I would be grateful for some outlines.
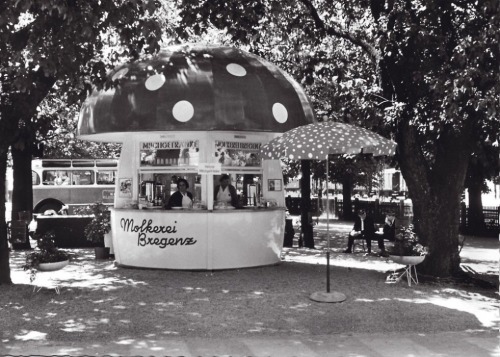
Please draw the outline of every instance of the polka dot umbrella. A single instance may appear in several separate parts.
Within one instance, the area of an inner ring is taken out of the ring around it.
[[[363,128],[343,123],[333,122],[321,122],[301,126],[288,131],[281,136],[271,141],[262,147],[261,154],[263,158],[272,159],[288,158],[294,160],[305,160],[309,159],[322,160],[326,159],[329,154],[372,154],[375,156],[388,155],[394,155],[396,146],[394,142],[385,138],[378,134]]]
[[[378,134],[366,129],[352,125],[335,122],[319,122],[298,127],[286,132],[281,136],[272,140],[261,148],[261,157],[265,159],[275,159],[286,158],[294,160],[327,160],[326,170],[327,182],[329,173],[327,157],[332,154],[371,154],[375,156],[394,155],[396,147],[396,143],[383,137]],[[346,298],[344,294],[330,291],[330,247],[328,193],[327,189],[327,250],[326,254],[327,262],[327,285],[326,292],[316,292],[311,295],[311,300],[322,302],[343,302]]]

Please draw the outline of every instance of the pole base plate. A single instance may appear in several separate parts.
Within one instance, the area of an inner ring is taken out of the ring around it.
[[[315,292],[310,295],[310,299],[317,302],[335,303],[342,302],[346,300],[346,296],[344,294],[337,292],[325,292],[321,291],[323,292]]]

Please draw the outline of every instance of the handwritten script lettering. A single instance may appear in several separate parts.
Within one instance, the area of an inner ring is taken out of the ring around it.
[[[137,238],[137,245],[143,247],[148,245],[157,246],[163,249],[168,246],[187,245],[193,245],[198,241],[191,237],[165,237],[149,236],[152,234],[172,234],[177,233],[177,229],[175,225],[153,225],[153,220],[144,219],[140,224],[135,224],[133,219],[123,218],[120,221],[120,226],[124,232],[138,233]]]
[[[163,249],[170,245],[170,246],[179,245],[194,245],[197,241],[193,237],[181,238],[165,238],[151,237],[147,237],[145,233],[139,233],[138,238],[138,246],[154,245],[158,246]]]
[[[144,219],[141,225],[135,225],[133,219],[128,219],[122,218],[120,222],[120,227],[126,232],[150,233],[176,233],[177,231],[175,226],[160,226],[152,225],[152,219],[148,220]]]

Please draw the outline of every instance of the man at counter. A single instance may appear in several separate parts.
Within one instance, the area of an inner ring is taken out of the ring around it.
[[[216,186],[214,192],[214,202],[223,202],[231,204],[235,208],[239,206],[239,202],[236,190],[234,186],[230,184],[230,178],[228,174],[223,174],[219,180],[219,185]]]
[[[169,199],[165,208],[167,209],[171,209],[174,207],[178,207],[190,209],[193,205],[193,195],[186,190],[190,187],[186,179],[180,178],[177,182],[178,191],[172,194]]]

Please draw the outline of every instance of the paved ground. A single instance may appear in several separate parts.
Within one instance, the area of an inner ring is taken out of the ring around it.
[[[105,355],[118,356],[183,356],[187,357],[204,356],[258,356],[287,357],[291,356],[304,357],[343,357],[347,356],[370,357],[443,357],[447,356],[460,357],[500,357],[499,339],[497,333],[471,332],[427,334],[398,333],[384,334],[377,333],[367,334],[335,335],[307,337],[294,336],[286,337],[275,337],[209,338],[165,338],[160,340],[152,339],[131,339],[118,342],[86,344],[79,343],[78,341],[61,343],[55,342],[48,343],[26,342],[0,348],[0,352],[7,356],[29,355],[46,356],[56,355],[85,356]]]
[[[26,275],[21,269],[23,253],[13,252],[11,266],[15,287],[0,290],[0,356],[36,355],[213,356],[438,356],[468,357],[500,356],[498,294],[477,292],[448,285],[424,284],[408,287],[404,281],[397,284],[384,284],[386,272],[401,267],[386,259],[375,256],[366,256],[359,248],[355,254],[342,254],[351,223],[333,222],[329,225],[332,254],[332,288],[348,295],[346,302],[338,304],[315,303],[308,299],[310,293],[325,287],[323,278],[325,259],[322,248],[328,244],[324,221],[315,227],[316,250],[296,247],[284,249],[282,264],[278,266],[216,273],[212,274],[125,269],[118,269],[109,261],[94,261],[88,250],[84,250],[81,258],[55,275],[62,287],[61,296],[49,290],[50,282],[38,294],[33,294]],[[497,239],[473,237],[465,237],[465,245],[461,255],[464,267],[480,276],[498,277],[499,247]]]

